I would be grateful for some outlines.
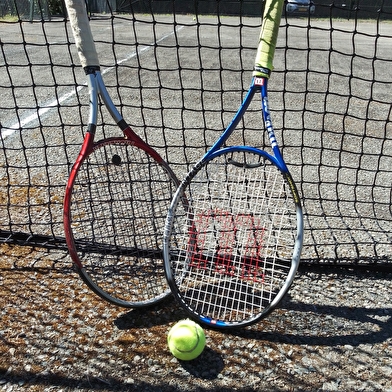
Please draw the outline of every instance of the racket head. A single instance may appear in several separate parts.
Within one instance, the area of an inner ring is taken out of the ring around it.
[[[276,160],[265,152],[254,148],[241,146],[222,149],[212,155],[210,159],[196,166],[178,188],[170,207],[166,222],[164,240],[165,271],[169,285],[175,297],[190,316],[211,327],[226,328],[242,327],[255,323],[267,315],[276,307],[287,292],[292,283],[299,264],[302,245],[303,229],[302,210],[298,193],[289,173],[281,171]]]
[[[164,274],[162,236],[167,211],[179,181],[164,161],[157,161],[143,149],[135,146],[134,142],[123,138],[111,138],[96,143],[88,154],[74,165],[68,183],[64,204],[64,223],[67,242],[70,254],[82,279],[97,294],[106,300],[119,306],[130,308],[147,306],[156,304],[170,295],[170,290]]]

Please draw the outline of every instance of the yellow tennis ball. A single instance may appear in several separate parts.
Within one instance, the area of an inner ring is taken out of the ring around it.
[[[177,358],[181,360],[188,361],[196,358],[203,352],[206,341],[205,335],[203,329],[196,323],[189,319],[178,321],[170,330],[167,341],[170,352]]]

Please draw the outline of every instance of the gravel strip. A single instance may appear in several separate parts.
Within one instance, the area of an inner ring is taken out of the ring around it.
[[[236,391],[392,391],[392,300],[392,273],[324,269],[318,271],[302,268],[288,296],[280,308],[254,327],[226,332],[206,329],[207,347],[198,359],[188,362],[179,361],[169,354],[166,344],[167,331],[176,322],[186,316],[173,299],[150,309],[129,310],[117,308],[102,301],[86,288],[72,268],[71,262],[65,253],[3,244],[0,248],[0,315],[0,391],[89,391]]]

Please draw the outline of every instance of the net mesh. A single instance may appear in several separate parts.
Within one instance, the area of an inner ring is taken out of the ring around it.
[[[302,261],[310,263],[391,266],[392,129],[391,122],[392,6],[386,1],[359,1],[344,2],[316,2],[313,15],[308,8],[294,15],[285,11],[282,19],[269,89],[270,108],[277,136],[285,158],[303,198],[305,221],[305,235]],[[165,158],[179,178],[183,176],[229,123],[249,87],[260,28],[261,1],[140,1],[88,2],[91,25],[100,58],[102,74],[111,96],[127,122]],[[30,22],[20,15],[21,0],[1,1],[0,82],[0,162],[0,241],[66,248],[63,231],[62,202],[68,174],[82,143],[88,117],[88,97],[84,73],[80,66],[69,25],[61,7],[49,3],[49,19],[43,11]],[[261,126],[260,107],[251,106],[243,121],[227,143],[268,146],[268,139],[259,130]],[[119,135],[109,115],[101,109],[97,138]]]

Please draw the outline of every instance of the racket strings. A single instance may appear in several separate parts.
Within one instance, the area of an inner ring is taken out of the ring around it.
[[[258,155],[248,153],[247,159],[252,165],[237,165],[243,158],[243,152],[237,152],[235,158],[236,164],[230,164],[231,156],[221,155],[210,162],[199,171],[185,191],[191,207],[178,212],[175,221],[171,247],[172,269],[180,294],[185,302],[200,315],[217,320],[243,321],[258,316],[272,302],[284,283],[291,265],[291,256],[294,245],[296,224],[295,219],[295,206],[287,192],[284,177],[276,167]]]
[[[71,223],[76,250],[83,266],[95,284],[114,297],[137,302],[141,302],[165,293],[168,289],[164,274],[161,237],[167,212],[176,184],[166,171],[155,161],[142,150],[135,147],[131,143],[121,139],[118,143],[102,144],[91,153],[79,169],[72,192]]]

